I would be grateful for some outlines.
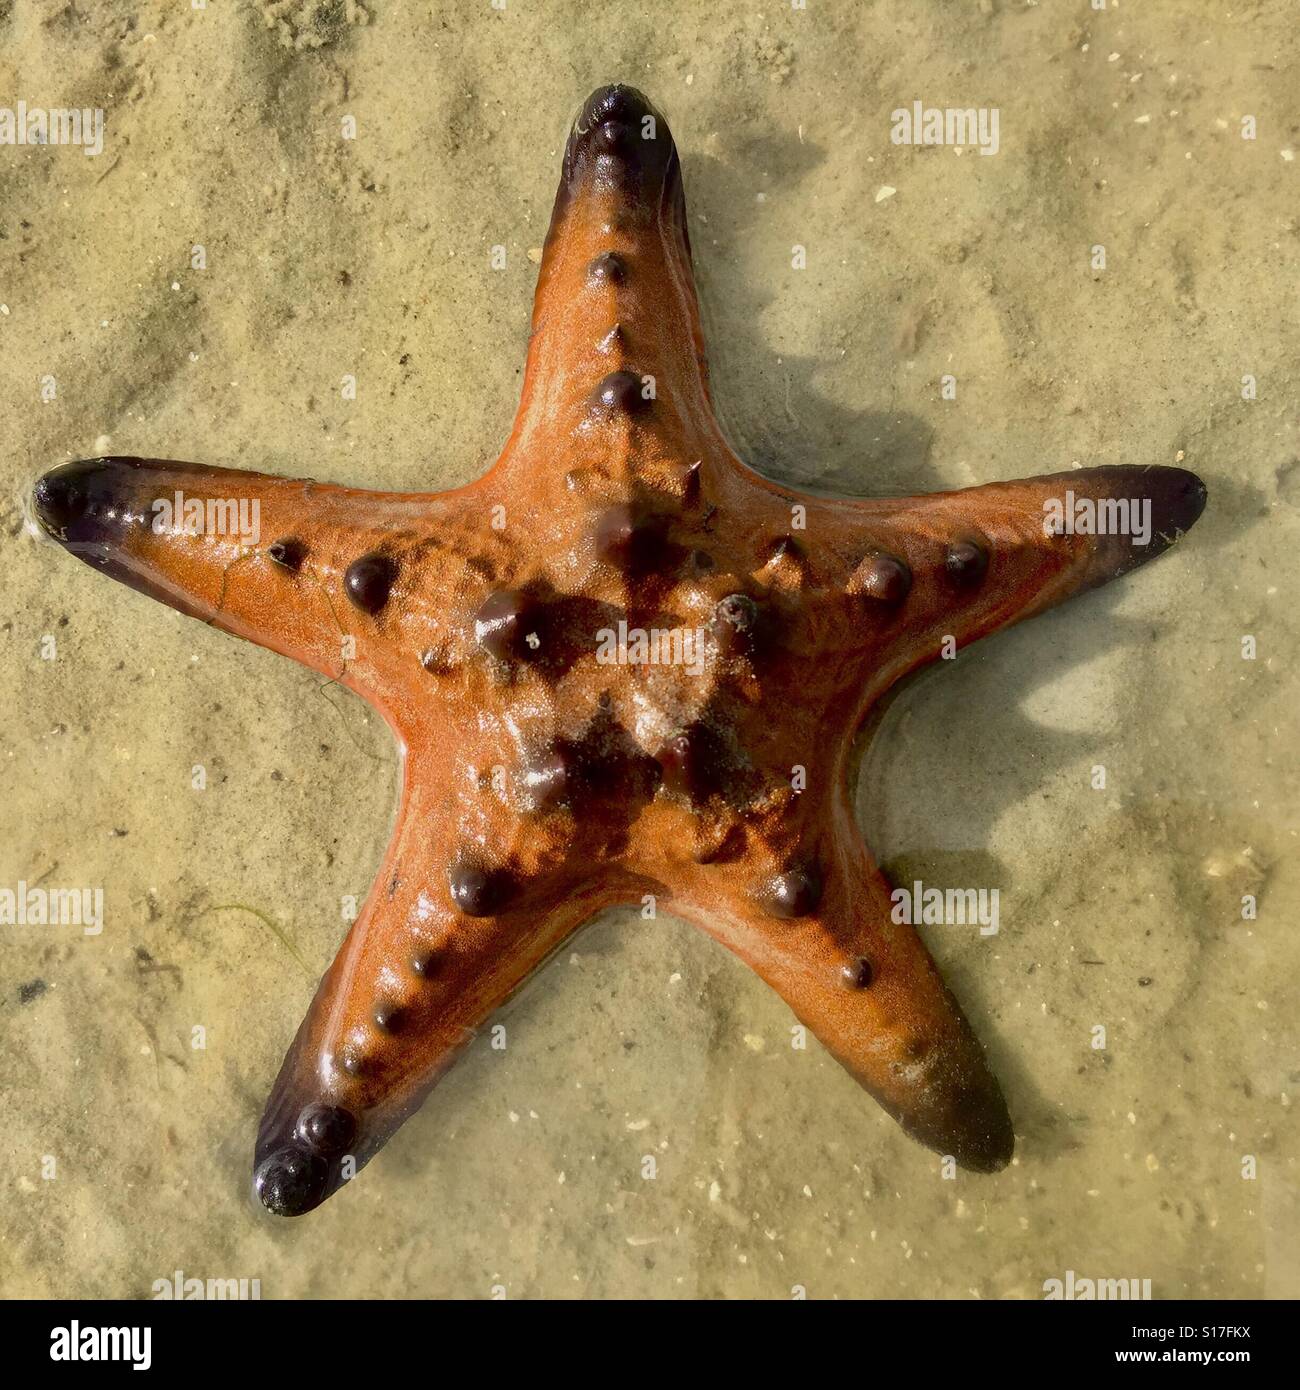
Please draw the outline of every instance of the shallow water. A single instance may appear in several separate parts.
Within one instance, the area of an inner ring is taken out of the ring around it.
[[[1093,13],[1083,4],[686,5],[370,6],[370,24],[312,23],[313,4],[154,10],[107,2],[74,19],[49,0],[0,6],[0,94],[107,110],[105,153],[0,146],[0,371],[3,443],[0,881],[102,885],[104,931],[0,926],[0,1293],[144,1296],[171,1274],[259,1279],[261,1296],[792,1296],[1039,1297],[1052,1277],[1150,1278],[1154,1296],[1297,1297],[1296,755],[1297,319],[1293,22],[1282,0],[1212,19],[1174,2]],[[504,1052],[481,1039],[355,1184],[300,1222],[264,1218],[246,1196],[253,1134],[280,1059],[343,932],[340,896],[365,893],[384,847],[397,781],[390,737],[360,702],[274,655],[237,642],[98,577],[24,530],[21,494],[44,467],[101,452],[171,457],[406,490],[467,482],[492,461],[514,414],[534,279],[568,117],[587,90],[616,77],[640,85],[668,114],[681,150],[716,396],[740,454],[784,481],[855,493],[919,492],[1090,464],[1181,462],[1207,479],[1211,504],[1192,534],[1159,563],[971,650],[899,697],[869,749],[858,792],[859,821],[891,878],[1000,889],[1000,931],[934,926],[922,932],[988,1050],[1017,1123],[1017,1159],[1002,1175],[946,1177],[817,1046],[792,1050],[788,1009],[742,966],[681,922],[605,915],[510,1007]],[[999,108],[998,155],[891,145],[890,111],[914,100]]]

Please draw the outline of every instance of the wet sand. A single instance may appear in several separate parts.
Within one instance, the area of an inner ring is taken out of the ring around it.
[[[103,886],[105,930],[0,926],[0,1294],[144,1297],[171,1274],[259,1279],[262,1296],[757,1297],[1040,1297],[1050,1277],[1150,1278],[1155,1296],[1300,1296],[1296,1143],[1296,549],[1299,528],[1296,31],[1283,0],[1208,19],[1198,6],[974,3],[553,5],[142,4],[0,0],[0,103],[104,108],[104,152],[0,145],[0,543],[6,580],[0,620],[0,881]],[[557,959],[508,1011],[505,1051],[481,1039],[356,1184],[301,1221],[266,1218],[247,1197],[255,1125],[281,1058],[344,930],[340,898],[364,895],[381,858],[397,786],[392,740],[361,703],[307,672],[106,581],[26,531],[22,496],[43,468],[102,452],[181,458],[383,488],[435,489],[471,480],[495,458],[515,411],[536,268],[569,117],[590,88],[613,79],[637,84],[669,114],[682,158],[716,397],[738,452],[772,477],[852,493],[909,493],[1101,463],[1183,464],[1208,481],[1210,509],[1184,543],[1149,569],[972,649],[896,702],[865,761],[857,800],[875,852],[895,881],[998,887],[1000,932],[938,926],[923,931],[1001,1076],[1020,1138],[1016,1162],[998,1177],[944,1176],[818,1047],[792,1051],[788,1010],[739,964],[681,923],[611,913]],[[999,153],[892,145],[890,112],[913,101],[999,110]]]

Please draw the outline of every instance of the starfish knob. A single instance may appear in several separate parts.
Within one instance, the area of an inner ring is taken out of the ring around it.
[[[748,963],[912,1137],[977,1172],[1005,1166],[1015,1143],[1008,1110],[980,1046],[912,926],[892,919],[890,893],[857,828],[849,796],[863,722],[894,686],[925,663],[1152,559],[1195,522],[1206,500],[1200,479],[1176,467],[1091,468],[923,497],[863,500],[804,495],[753,473],[729,448],[711,408],[677,150],[663,116],[635,89],[611,85],[586,100],[571,131],[539,276],[521,405],[499,461],[473,485],[432,495],[373,492],[177,462],[115,457],[66,464],[39,479],[32,500],[42,527],[84,562],[183,611],[335,677],[380,710],[397,738],[404,772],[396,826],[379,876],[293,1041],[256,1138],[255,1186],[270,1211],[295,1216],[318,1205],[381,1148],[498,1006],[599,909],[650,897],[705,930]],[[261,537],[251,544],[218,528],[158,527],[156,502],[179,493],[212,509],[255,502]],[[1096,527],[1053,526],[1067,495],[1097,508],[1145,507],[1152,524],[1146,543]]]

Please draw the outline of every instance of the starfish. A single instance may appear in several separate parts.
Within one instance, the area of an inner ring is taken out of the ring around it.
[[[894,920],[890,892],[856,825],[850,797],[865,727],[897,684],[927,663],[1158,556],[1199,517],[1207,494],[1196,475],[1176,467],[1096,467],[926,496],[869,500],[806,495],[755,474],[731,450],[712,411],[677,150],[664,118],[637,90],[617,84],[593,92],[572,125],[539,274],[521,405],[501,457],[476,483],[437,494],[376,492],[171,461],[113,457],[64,464],[39,479],[32,500],[41,526],[82,561],[186,613],[291,657],[344,684],[381,712],[397,739],[403,772],[396,826],[379,874],[287,1055],[259,1125],[253,1184],[269,1211],[294,1216],[316,1207],[376,1153],[498,1007],[580,926],[609,905],[651,902],[697,924],[750,965],[907,1133],[970,1171],[993,1172],[1009,1163],[1015,1140],[1007,1106],[982,1049],[911,924]],[[1145,537],[1097,523],[1147,516]],[[257,515],[255,539],[221,521]],[[173,498],[186,524],[165,523]]]

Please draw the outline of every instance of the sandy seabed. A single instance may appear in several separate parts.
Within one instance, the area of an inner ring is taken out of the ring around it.
[[[889,0],[878,3],[374,3],[0,0],[0,104],[103,109],[104,151],[0,144],[0,653],[0,881],[103,885],[104,931],[0,925],[0,1294],[143,1297],[171,1274],[259,1279],[262,1296],[582,1296],[1039,1297],[1051,1277],[1150,1278],[1154,1296],[1300,1296],[1297,1159],[1296,576],[1298,521],[1297,35],[1287,0],[1235,4]],[[29,534],[23,497],[45,467],[102,452],[179,458],[390,489],[440,489],[478,476],[506,439],[517,398],[534,280],[569,118],[591,87],[633,82],[669,114],[681,152],[716,395],[738,452],[774,478],[848,493],[919,492],[1091,464],[1183,463],[1208,481],[1209,510],[1184,544],[1148,570],[976,647],[896,702],[863,768],[858,809],[878,857],[896,881],[998,886],[1001,931],[930,927],[924,934],[1002,1077],[1019,1137],[1016,1162],[998,1177],[944,1176],[818,1047],[791,1049],[787,1008],[740,965],[680,922],[607,914],[509,1009],[506,1050],[479,1042],[356,1183],[307,1219],[273,1221],[247,1197],[255,1125],[282,1055],[341,936],[340,898],[364,895],[380,861],[397,787],[392,740],[361,703],[308,672],[109,583]],[[892,145],[890,112],[913,101],[999,110],[999,153]]]

